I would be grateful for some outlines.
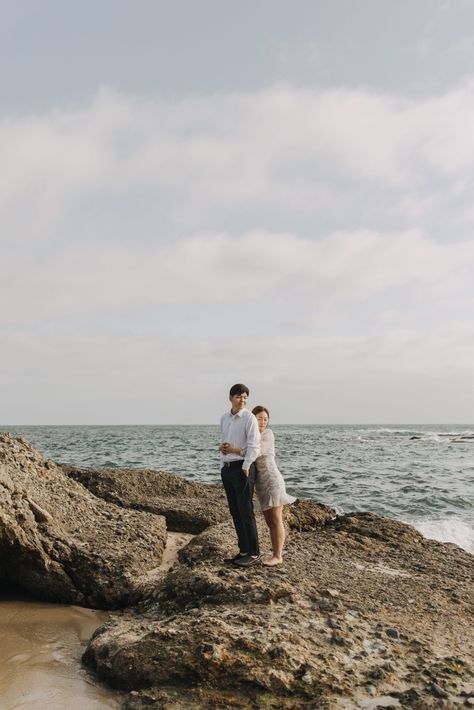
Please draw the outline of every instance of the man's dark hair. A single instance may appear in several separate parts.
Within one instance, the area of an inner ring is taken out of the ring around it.
[[[230,396],[245,394],[249,395],[249,390],[247,386],[241,383],[237,383],[232,386],[229,393]]]

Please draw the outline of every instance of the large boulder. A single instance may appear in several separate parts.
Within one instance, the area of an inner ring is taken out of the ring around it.
[[[68,477],[60,467],[44,457],[25,441],[7,434],[0,434],[0,579],[19,585],[37,597],[50,601],[80,604],[98,608],[118,608],[135,603],[154,586],[156,579],[152,573],[160,564],[166,540],[166,523],[164,517],[140,511],[128,510],[98,499],[80,484]]]
[[[188,481],[181,476],[169,472],[144,469],[91,469],[62,464],[62,469],[69,477],[79,482],[96,496],[124,507],[150,512],[166,517],[168,531],[191,533],[199,533],[216,524],[229,520],[229,512],[222,484],[209,484]],[[284,507],[284,518],[288,529],[306,530],[313,529],[336,517],[335,510],[311,500],[298,500],[296,505]]]
[[[95,495],[124,507],[147,511],[166,518],[168,530],[177,532],[198,533],[207,528],[228,518],[228,512],[225,495],[221,485],[191,482],[178,475],[167,472],[144,469],[86,469],[62,464],[63,471],[73,479],[79,482]]]
[[[359,513],[335,518],[321,506],[307,502],[296,504],[287,520],[288,535],[284,567],[266,568],[258,565],[244,571],[221,563],[234,548],[233,531],[229,521],[216,525],[194,538],[180,553],[178,561],[136,613],[116,619],[95,633],[83,660],[112,686],[131,691],[126,706],[130,710],[150,708],[312,708],[367,707],[454,708],[463,706],[474,693],[474,637],[472,629],[474,596],[473,557],[455,546],[428,541],[410,526],[370,514]],[[262,541],[268,547],[266,529],[259,518]]]

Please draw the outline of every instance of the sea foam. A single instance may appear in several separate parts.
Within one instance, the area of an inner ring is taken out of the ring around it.
[[[443,542],[447,542],[454,543],[468,552],[474,555],[474,528],[461,520],[451,519],[445,519],[443,520],[424,520],[411,523],[417,530],[427,538]]]

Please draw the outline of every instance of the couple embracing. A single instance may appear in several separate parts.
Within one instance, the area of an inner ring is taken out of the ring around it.
[[[220,421],[221,443],[219,449],[221,456],[221,475],[230,511],[238,538],[239,552],[232,558],[224,561],[240,567],[249,567],[259,562],[259,546],[253,499],[254,487],[256,494],[256,509],[262,511],[269,528],[272,545],[272,557],[262,564],[270,566],[282,564],[282,554],[285,537],[285,530],[282,519],[282,509],[285,504],[293,503],[296,499],[286,494],[284,480],[276,465],[275,458],[273,432],[267,428],[270,414],[265,406],[257,406],[250,412],[246,408],[249,391],[247,386],[239,383],[232,386],[229,393],[231,409],[222,416]]]

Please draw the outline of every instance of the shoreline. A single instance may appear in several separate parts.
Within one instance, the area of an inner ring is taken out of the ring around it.
[[[288,426],[277,424],[273,427],[277,440],[278,462],[290,494],[303,499],[313,499],[334,508],[341,514],[353,511],[369,511],[413,526],[424,534],[426,528],[432,531],[426,537],[443,542],[453,542],[474,554],[474,500],[469,480],[474,437],[474,425],[428,424],[395,426],[388,425],[360,426]],[[14,436],[23,436],[54,462],[61,461],[71,468],[99,469],[103,468],[166,471],[181,475],[191,483],[220,483],[217,457],[213,460],[216,438],[213,427],[194,425],[175,429],[164,425],[158,429],[144,425],[136,425],[129,429],[120,426],[96,428],[92,426],[34,427],[24,426],[12,427]],[[187,446],[175,445],[183,438]]]
[[[126,469],[87,469],[55,464],[22,440],[3,434],[0,438],[1,521],[4,532],[0,554],[2,579],[20,584],[40,599],[116,611],[100,617],[111,620],[96,630],[82,655],[81,647],[91,630],[81,636],[77,618],[71,634],[79,640],[71,653],[58,635],[58,624],[44,647],[46,666],[41,667],[41,654],[29,654],[20,643],[8,656],[14,665],[31,660],[34,670],[47,671],[50,664],[73,657],[73,681],[85,675],[77,658],[120,695],[108,696],[131,710],[148,707],[239,708],[263,707],[296,710],[317,704],[324,710],[343,706],[368,708],[375,699],[426,710],[444,705],[462,706],[474,702],[474,641],[470,624],[473,597],[472,556],[461,548],[428,540],[409,525],[367,511],[340,514],[316,500],[302,499],[283,509],[286,538],[284,565],[274,569],[256,564],[246,572],[222,563],[235,552],[236,538],[222,486],[192,482],[166,471]],[[26,710],[59,710],[47,693],[37,702],[32,688]],[[269,550],[270,536],[260,515],[257,520],[263,555]],[[26,705],[15,701],[26,690],[18,682],[12,710]],[[81,706],[101,710],[101,703],[82,699]],[[91,680],[88,690],[96,691],[98,684]],[[60,709],[72,704],[61,698]],[[91,611],[78,610],[81,619]],[[168,538],[168,529],[180,534]]]
[[[46,707],[50,710],[81,710],[85,707],[96,710],[114,710],[120,707],[117,693],[100,684],[94,676],[81,665],[81,657],[93,632],[111,618],[110,613],[69,605],[52,604],[31,600],[1,600],[0,601],[0,632],[2,639],[0,650],[0,694],[2,698],[2,710],[14,710],[20,706],[25,710],[36,710],[40,707]]]
[[[121,694],[100,683],[96,676],[82,665],[81,657],[94,631],[111,619],[120,617],[121,612],[107,612],[75,605],[53,604],[36,600],[19,588],[11,587],[0,595],[0,633],[2,640],[0,648],[0,696],[2,700],[2,710],[15,710],[21,705],[22,710],[36,710],[40,707],[50,710],[118,710],[121,706]],[[173,565],[179,551],[193,536],[188,534],[168,532],[168,540],[164,551],[162,564],[156,569],[165,572]]]

